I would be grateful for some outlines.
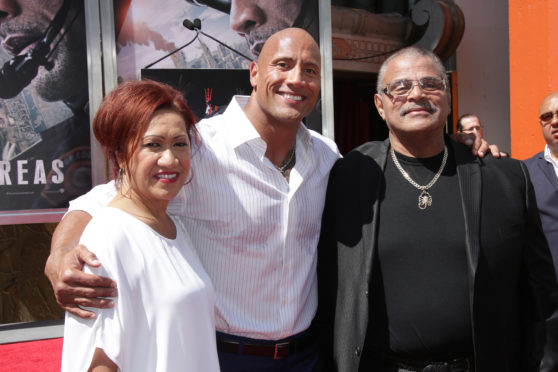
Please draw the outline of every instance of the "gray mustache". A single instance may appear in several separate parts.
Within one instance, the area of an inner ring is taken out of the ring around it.
[[[417,103],[411,107],[407,107],[402,110],[400,114],[403,116],[410,112],[411,111],[418,108],[426,109],[431,114],[436,112],[437,110],[436,108],[428,103]]]

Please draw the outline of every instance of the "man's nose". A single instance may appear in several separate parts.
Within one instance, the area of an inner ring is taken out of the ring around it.
[[[232,29],[243,36],[249,33],[253,30],[261,26],[265,21],[265,12],[255,4],[253,0],[233,0],[231,4],[230,21],[231,29]]]
[[[424,96],[424,92],[420,86],[418,82],[414,82],[407,96],[407,98],[415,99]]]
[[[20,12],[20,8],[16,0],[0,0],[0,22],[2,22],[6,20],[14,17]]]
[[[300,83],[303,81],[302,74],[302,70],[300,67],[296,66],[289,70],[288,73],[287,81],[290,83]]]

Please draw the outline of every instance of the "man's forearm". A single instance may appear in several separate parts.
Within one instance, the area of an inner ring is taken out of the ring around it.
[[[82,233],[92,217],[87,213],[80,211],[72,211],[67,214],[58,225],[53,234],[51,242],[50,256],[48,258],[45,268],[45,273],[52,282],[58,275],[58,267],[64,254],[71,250],[78,245]]]
[[[88,213],[81,211],[73,211],[68,213],[58,225],[53,234],[51,244],[51,255],[56,255],[65,253],[74,248],[79,242],[81,236],[86,226],[92,218]]]
[[[45,266],[45,273],[52,285],[58,304],[65,310],[82,318],[94,318],[97,314],[83,307],[109,308],[114,306],[114,302],[107,298],[117,296],[116,283],[109,278],[85,273],[81,270],[85,264],[95,268],[101,265],[94,254],[84,246],[79,244],[81,235],[92,217],[87,213],[80,210],[75,210],[66,215],[54,232],[51,244],[51,252]]]

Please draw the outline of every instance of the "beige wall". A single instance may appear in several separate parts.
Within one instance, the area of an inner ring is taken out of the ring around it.
[[[508,39],[508,2],[502,0],[496,1],[474,0],[457,0],[456,2],[465,15],[465,30],[463,38],[457,50],[458,92],[458,105],[459,115],[466,113],[473,113],[479,116],[484,126],[485,137],[489,142],[498,144],[502,150],[507,151],[511,150],[510,136],[509,44]]]

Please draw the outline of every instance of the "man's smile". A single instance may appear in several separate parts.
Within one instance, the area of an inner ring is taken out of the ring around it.
[[[298,101],[302,101],[306,98],[304,96],[290,93],[280,93],[283,97],[290,100]]]

